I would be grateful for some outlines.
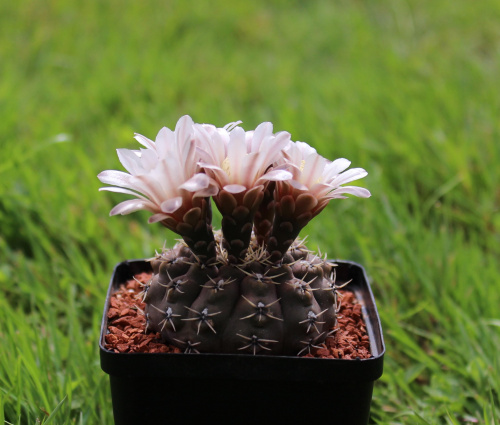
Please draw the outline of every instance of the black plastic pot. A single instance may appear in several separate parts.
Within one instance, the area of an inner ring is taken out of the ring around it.
[[[224,354],[114,353],[104,348],[104,337],[107,332],[107,314],[111,294],[125,281],[131,279],[134,274],[151,270],[149,263],[141,260],[119,263],[115,268],[107,296],[102,323],[100,342],[101,367],[110,377],[115,425],[135,424],[216,424],[223,423],[246,424],[311,424],[366,425],[368,421],[374,381],[382,375],[385,347],[378,313],[365,271],[361,266],[353,262],[337,261],[337,284],[353,279],[348,288],[355,293],[361,305],[370,340],[372,358],[362,360],[328,359],[236,354]]]

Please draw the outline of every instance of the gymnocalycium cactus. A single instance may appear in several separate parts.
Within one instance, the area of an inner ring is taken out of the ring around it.
[[[346,194],[369,198],[370,192],[362,187],[342,185],[368,175],[364,169],[356,168],[345,171],[351,162],[343,158],[330,162],[305,143],[291,141],[288,132],[273,133],[272,123],[262,123],[253,131],[244,131],[237,121],[219,129],[212,125],[194,123],[188,115],[177,121],[175,132],[162,127],[154,142],[141,135],[134,136],[143,147],[139,150],[117,149],[118,157],[128,172],[109,170],[99,174],[99,179],[110,186],[101,189],[136,196],[115,206],[109,215],[126,214],[139,210],[151,211],[150,223],[159,222],[183,238],[171,249],[165,249],[151,260],[154,275],[143,291],[148,329],[160,333],[166,342],[190,352],[212,352],[295,355],[303,353],[326,339],[335,325],[338,304],[334,265],[309,251],[297,237],[302,228],[334,198],[346,198]],[[211,226],[211,197],[222,216],[222,231],[214,233]]]

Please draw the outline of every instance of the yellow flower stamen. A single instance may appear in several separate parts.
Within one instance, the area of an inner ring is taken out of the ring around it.
[[[227,156],[223,161],[221,165],[221,167],[225,173],[226,173],[229,178],[230,176],[230,164],[229,159]]]

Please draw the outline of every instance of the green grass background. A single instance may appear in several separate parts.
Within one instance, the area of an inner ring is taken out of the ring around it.
[[[148,214],[140,212],[126,217],[107,217],[112,206],[127,197],[98,191],[97,173],[105,169],[120,169],[114,148],[135,148],[134,131],[153,138],[162,126],[173,127],[180,116],[189,114],[197,121],[221,125],[242,119],[247,130],[264,121],[273,121],[276,131],[287,129],[295,140],[307,141],[327,158],[346,157],[370,173],[360,184],[372,190],[372,199],[335,200],[301,235],[309,234],[310,248],[319,247],[331,257],[360,261],[370,274],[384,329],[387,350],[384,375],[375,385],[371,420],[377,424],[499,424],[500,409],[500,212],[500,83],[500,2],[491,0],[475,1],[396,0],[203,2],[117,0],[76,2],[60,0],[34,1],[0,2],[0,365],[0,424],[112,424],[108,378],[100,369],[97,344],[104,297],[114,264],[124,259],[146,257],[176,237],[159,226],[146,224]]]

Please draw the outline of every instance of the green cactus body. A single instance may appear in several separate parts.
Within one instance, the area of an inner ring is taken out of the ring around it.
[[[161,333],[163,340],[188,352],[216,352],[258,354],[293,355],[305,353],[325,340],[336,323],[337,294],[332,272],[334,265],[313,255],[298,243],[294,244],[280,263],[273,264],[261,259],[251,249],[245,261],[233,265],[219,255],[214,265],[208,266],[199,263],[194,255],[189,256],[184,244],[180,242],[173,248],[163,252],[151,260],[155,274],[145,291],[146,312],[149,330]]]

